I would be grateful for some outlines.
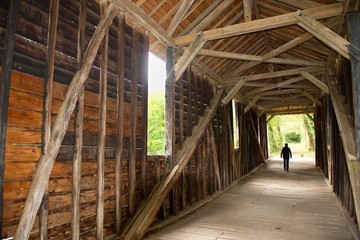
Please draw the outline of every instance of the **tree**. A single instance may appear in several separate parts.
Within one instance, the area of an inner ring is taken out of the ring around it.
[[[310,115],[304,115],[304,125],[307,132],[308,140],[308,150],[313,151],[315,148],[315,137],[314,122]]]
[[[149,95],[148,116],[148,154],[161,154],[161,155],[165,153],[165,93],[160,91],[153,93]]]

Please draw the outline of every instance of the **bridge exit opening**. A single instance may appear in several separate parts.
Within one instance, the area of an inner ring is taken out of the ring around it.
[[[281,150],[285,143],[287,143],[291,149],[293,154],[293,158],[302,158],[306,157],[311,158],[315,158],[315,139],[314,120],[314,116],[311,114],[298,114],[294,115],[277,115],[273,117],[272,116],[268,117],[267,125],[268,145],[269,153],[271,157],[279,157]]]

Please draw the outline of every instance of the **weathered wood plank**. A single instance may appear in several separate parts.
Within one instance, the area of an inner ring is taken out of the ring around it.
[[[196,148],[196,144],[201,137],[211,121],[217,109],[221,99],[224,90],[223,90],[214,97],[214,98],[210,108],[200,120],[198,124],[194,129],[192,136],[187,138],[184,143],[184,147],[180,150],[179,150],[175,156],[175,166],[170,172],[154,189],[147,200],[144,204],[142,211],[138,211],[134,217],[131,225],[124,233],[125,239],[141,239],[150,225],[154,218],[162,203],[185,167]]]
[[[174,40],[170,37],[168,37],[164,29],[163,29],[150,17],[135,4],[133,2],[125,0],[113,0],[109,1],[112,2],[122,11],[128,16],[143,26],[147,29],[160,41],[166,46],[175,46]]]
[[[141,166],[142,192],[142,198],[144,199],[147,195],[147,168],[146,160],[147,162],[147,137],[148,127],[147,129],[148,123],[148,63],[149,41],[149,32],[145,30],[144,37],[144,42],[142,51],[143,55],[141,58],[143,63],[143,67],[142,72],[143,70],[142,80],[143,84],[142,89],[142,100],[143,98],[142,107],[142,119],[141,123],[142,131],[142,147]]]
[[[117,12],[115,6],[111,4],[108,8],[106,15],[100,22],[90,41],[84,57],[84,61],[80,69],[74,76],[59,113],[52,130],[51,139],[49,145],[49,153],[41,156],[31,185],[22,216],[15,235],[15,239],[26,239],[30,236],[30,231],[35,219],[37,210],[38,210],[53,166],[55,158],[60,148],[61,142],[64,137],[70,118],[82,87],[88,76],[93,62],[96,56],[97,51],[105,34]]]
[[[352,57],[360,56],[360,50],[354,46],[354,50],[355,48],[357,53],[349,52],[348,46],[352,44],[334,32],[333,31],[311,17],[299,10],[295,16],[300,22],[297,24],[306,30],[318,39],[331,48],[347,59],[350,59],[350,54],[353,53]]]
[[[44,81],[44,94],[43,117],[43,130],[42,128],[43,136],[43,150],[44,154],[47,154],[48,150],[51,132],[51,116],[52,110],[51,110],[53,94],[52,95],[53,87],[54,67],[55,47],[57,35],[58,16],[59,8],[59,1],[57,0],[50,1],[49,16],[48,31],[47,42],[46,63],[46,67]],[[39,211],[39,222],[40,240],[48,239],[48,199],[49,195],[46,189]]]
[[[359,182],[360,182],[358,174],[360,171],[360,162],[357,160],[356,149],[354,129],[350,123],[348,117],[345,105],[341,98],[341,95],[336,86],[333,79],[328,79],[329,81],[328,85],[331,99],[334,109],[336,117],[337,122],[339,127],[345,158],[349,173],[351,186],[353,194],[355,207],[356,216],[360,215],[360,187]],[[360,223],[358,223],[358,229],[360,229]]]
[[[165,89],[165,122],[166,124],[165,129],[166,133],[165,140],[165,153],[168,157],[168,161],[167,165],[168,169],[173,169],[173,164],[175,148],[175,83],[172,76],[174,76],[172,71],[174,67],[174,49],[170,47],[167,48],[166,65],[166,71],[168,78],[166,78]],[[176,204],[175,187],[170,191],[169,198],[171,212],[174,213],[176,212]]]
[[[252,19],[252,7],[253,1],[251,0],[243,0],[244,12],[244,16],[245,22],[250,22]]]
[[[360,159],[360,80],[359,82],[360,76],[360,59],[356,60],[355,58],[351,58],[352,85],[353,94],[354,116],[355,131],[355,135],[357,150],[357,158]],[[359,12],[352,12],[347,15],[348,33],[350,42],[358,48],[360,48],[360,28],[359,30],[360,23]]]
[[[121,202],[122,194],[122,165],[123,143],[124,139],[123,135],[124,109],[124,87],[125,75],[124,71],[125,67],[125,17],[123,13],[120,13],[119,19],[118,30],[118,39],[117,43],[118,47],[118,57],[117,61],[118,67],[117,92],[116,113],[116,120],[117,124],[116,129],[116,142],[115,165],[115,187],[116,203],[115,207],[116,217],[116,232],[118,235],[121,233],[122,223],[122,200]]]
[[[135,212],[135,199],[136,177],[136,150],[137,146],[136,141],[136,136],[137,120],[136,116],[138,104],[137,101],[138,90],[137,86],[139,78],[138,69],[138,59],[139,51],[138,46],[139,36],[138,27],[135,27],[133,35],[132,43],[133,41],[132,50],[132,63],[131,86],[131,111],[130,122],[131,126],[130,141],[130,145],[129,168],[128,172],[129,180],[129,215],[133,216]]]
[[[78,240],[80,235],[80,204],[81,182],[81,165],[83,145],[83,129],[84,107],[84,88],[80,94],[75,112],[75,142],[73,163],[72,176],[72,213],[71,230],[72,228],[71,236],[73,240]],[[86,16],[87,0],[80,0],[79,13],[78,36],[77,56],[77,60],[78,66],[81,66],[84,57],[85,45],[85,36]]]
[[[5,47],[4,55],[2,61],[1,75],[0,84],[0,219],[2,219],[3,213],[3,201],[4,179],[5,150],[6,142],[6,134],[8,114],[8,108],[10,88],[11,74],[13,59],[15,39],[16,25],[19,4],[19,0],[10,1],[8,12],[6,30],[4,42],[4,49]],[[2,236],[2,223],[0,229],[0,236]]]
[[[109,31],[107,30],[104,36],[100,52],[101,52],[100,59],[100,73],[99,86],[100,84],[99,93],[99,105],[98,134],[98,141],[97,164],[97,186],[96,215],[96,233],[97,239],[104,239],[104,174],[105,152],[106,123],[106,105],[107,91],[108,51],[108,39]],[[103,19],[106,13],[107,4],[107,0],[100,0],[100,14]]]
[[[187,12],[190,8],[194,0],[183,0],[181,3],[181,4],[167,29],[166,35],[171,36],[184,17]]]
[[[266,162],[266,158],[260,143],[259,139],[254,123],[251,112],[249,112],[248,116],[249,116],[251,123],[254,134],[254,136],[256,139],[257,144],[259,148],[259,150],[261,154],[263,159],[262,159],[265,164]]]

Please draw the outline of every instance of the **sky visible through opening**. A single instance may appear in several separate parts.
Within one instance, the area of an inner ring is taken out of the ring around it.
[[[149,54],[149,60],[148,81],[148,93],[151,94],[155,92],[160,91],[165,92],[165,85],[166,71],[165,62],[159,58],[157,58],[154,54],[150,53]]]

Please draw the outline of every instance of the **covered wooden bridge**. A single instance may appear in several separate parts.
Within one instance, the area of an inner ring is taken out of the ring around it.
[[[0,213],[2,238],[31,239],[142,239],[149,228],[184,215],[217,196],[254,169],[266,163],[268,156],[267,123],[273,116],[283,114],[313,114],[316,134],[316,165],[354,223],[360,226],[357,218],[360,214],[360,63],[360,25],[358,0],[135,0],[2,0],[0,6],[0,54],[2,59],[0,90]],[[147,156],[147,109],[148,84],[147,75],[149,50],[167,61],[166,97],[166,156]],[[239,132],[239,148],[234,147],[234,132]],[[238,222],[237,229],[246,228],[246,223]],[[331,215],[324,215],[328,221],[333,220]],[[237,207],[247,209],[247,204]]]

